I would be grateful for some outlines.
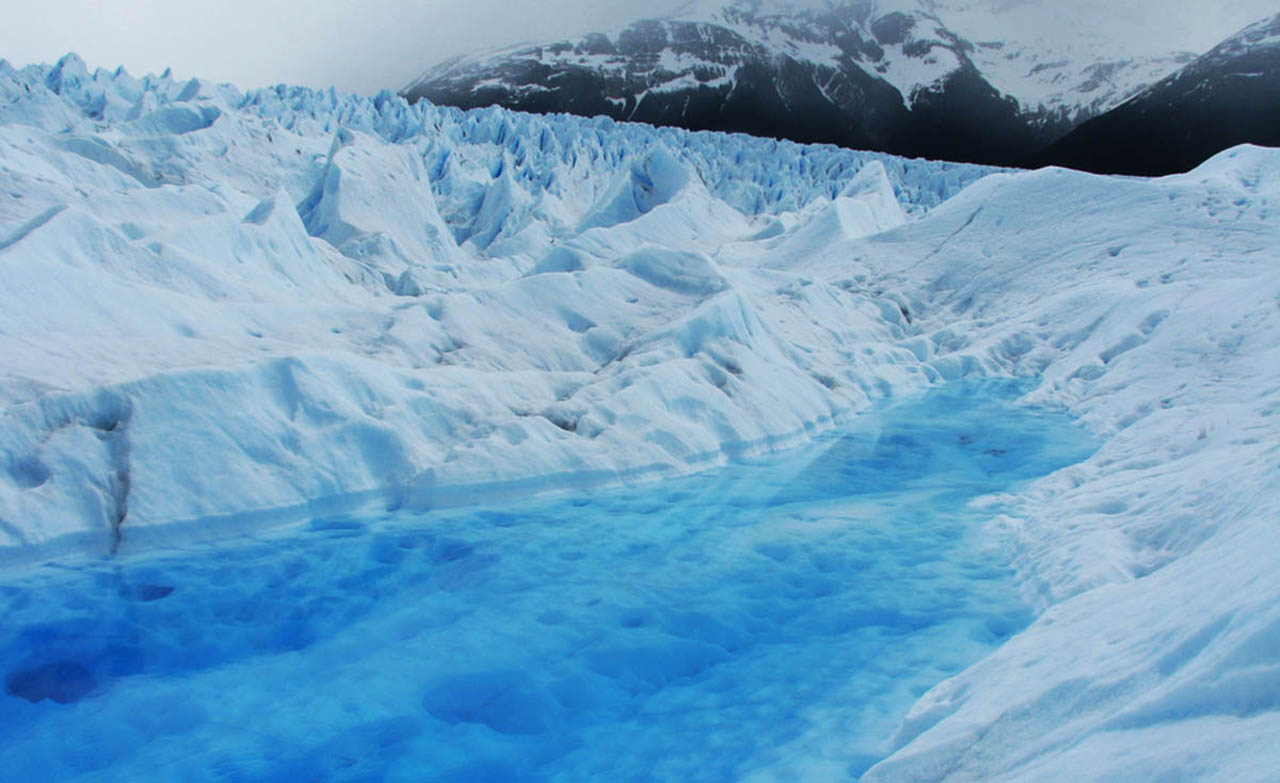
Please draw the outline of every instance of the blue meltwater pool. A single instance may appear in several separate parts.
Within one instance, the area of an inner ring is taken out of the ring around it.
[[[970,502],[1079,461],[1094,449],[1091,440],[1062,415],[1016,407],[1008,384],[943,387],[915,400],[873,411],[842,432],[804,450],[653,485],[481,507],[326,518],[256,537],[166,551],[0,572],[0,778],[11,781],[618,781],[853,780],[893,749],[894,730],[918,695],[991,651],[1032,619],[983,524],[1000,509]]]

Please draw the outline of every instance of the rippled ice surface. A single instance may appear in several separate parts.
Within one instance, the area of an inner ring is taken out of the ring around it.
[[[1092,445],[1065,417],[1010,406],[1010,386],[950,387],[862,418],[861,423],[804,451],[656,485],[479,508],[322,519],[268,536],[113,560],[62,564],[0,575],[0,673],[0,766],[7,780],[415,781],[853,779],[888,751],[895,727],[918,694],[969,664],[1030,621],[1030,615],[978,527],[994,512],[967,509],[967,501],[1083,459]]]

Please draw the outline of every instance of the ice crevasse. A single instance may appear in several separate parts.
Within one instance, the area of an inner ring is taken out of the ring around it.
[[[71,55],[54,65],[0,70],[0,558],[13,561],[203,537],[368,503],[421,506],[683,473],[742,454],[783,447],[847,420],[876,400],[964,377],[1021,376],[1040,380],[1026,401],[1068,409],[1104,442],[1097,455],[994,503],[996,528],[1040,617],[987,659],[924,695],[901,728],[893,755],[866,773],[865,780],[1127,780],[1179,774],[1200,780],[1269,780],[1280,767],[1280,544],[1274,528],[1280,506],[1280,223],[1280,152],[1247,146],[1227,151],[1187,175],[1154,180],[1097,177],[1056,169],[1016,172],[597,120],[471,111],[287,87],[242,92],[225,85],[88,69]]]

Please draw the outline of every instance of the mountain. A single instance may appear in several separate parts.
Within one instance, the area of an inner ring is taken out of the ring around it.
[[[956,2],[947,7],[928,0],[860,1],[823,4],[722,1],[690,4],[668,18],[639,21],[611,34],[600,33],[548,44],[518,47],[448,61],[426,72],[403,91],[404,97],[469,108],[494,105],[534,112],[594,115],[702,130],[732,131],[948,160],[1008,164],[1043,148],[1082,121],[1115,106],[1142,87],[1190,60],[1191,54],[1162,52],[1115,58],[1116,44],[1081,47],[1090,37],[1073,29],[1073,37],[1047,42],[1042,36],[992,41],[980,34],[994,25],[989,12]]]
[[[1095,172],[1158,175],[1187,171],[1222,150],[1245,142],[1280,147],[1280,14],[1245,28],[1184,68],[1147,89],[1124,104],[1085,123],[1041,153],[1027,159],[1033,165],[1056,164]]]

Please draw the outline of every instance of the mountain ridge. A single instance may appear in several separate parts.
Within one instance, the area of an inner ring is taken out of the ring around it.
[[[1101,173],[1161,175],[1190,170],[1219,151],[1244,143],[1280,147],[1280,13],[1246,27],[1179,71],[1163,79],[1111,111],[1081,125],[1042,152],[1028,158],[1024,163],[1034,166],[1054,164]],[[1152,134],[1153,128],[1179,128],[1179,133]]]
[[[1176,51],[1163,56],[1082,62],[1038,42],[973,41],[950,30],[935,3],[912,0],[885,3],[847,2],[825,5],[694,2],[668,18],[637,21],[613,33],[597,33],[542,45],[523,45],[450,60],[424,73],[401,92],[406,97],[471,108],[493,105],[541,113],[567,112],[704,130],[735,131],[915,156],[1008,165],[1047,146],[1081,122],[1118,104],[1142,86],[1193,57]]]

